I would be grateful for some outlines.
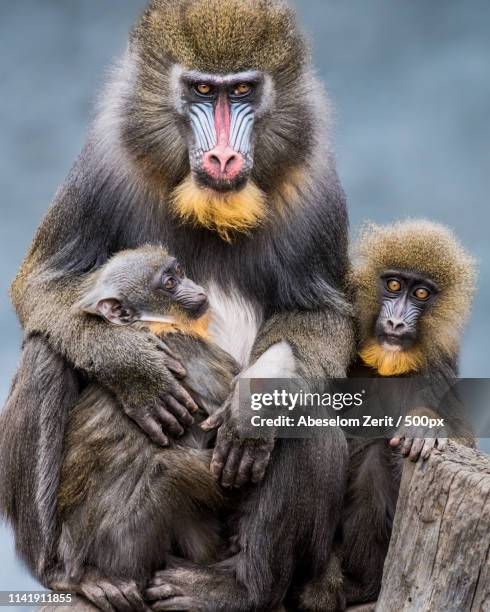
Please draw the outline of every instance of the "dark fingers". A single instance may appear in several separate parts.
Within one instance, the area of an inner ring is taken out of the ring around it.
[[[167,436],[163,433],[161,425],[153,417],[146,413],[141,415],[132,411],[128,414],[150,438],[154,442],[159,445],[164,447],[168,446],[169,442]]]
[[[242,458],[243,448],[238,441],[231,448],[226,459],[222,472],[221,482],[222,486],[227,488],[233,486],[238,470]]]
[[[80,590],[82,594],[98,608],[104,612],[116,612],[114,608],[108,600],[104,591],[96,583],[90,583],[92,584],[83,585]]]
[[[164,400],[166,403],[168,411],[172,413],[183,426],[190,426],[194,423],[194,419],[187,409],[172,396],[168,394],[164,396]]]
[[[214,450],[212,460],[210,466],[210,470],[212,474],[217,480],[221,480],[222,471],[226,463],[229,451],[232,445],[232,440],[218,440]]]
[[[192,398],[186,389],[180,385],[181,384],[176,383],[168,390],[168,394],[173,396],[179,403],[186,407],[189,412],[194,413],[198,411],[199,409],[196,403]]]
[[[208,431],[214,429],[221,426],[224,420],[224,411],[220,410],[215,413],[202,422],[200,426],[203,430]]]
[[[119,612],[131,612],[133,608],[130,603],[125,597],[119,588],[110,582],[108,581],[99,581],[98,584],[105,594],[107,598],[113,607]]]
[[[156,408],[157,415],[163,429],[175,437],[178,437],[184,434],[184,429],[177,420],[165,407],[157,405]]]
[[[434,447],[436,442],[436,438],[428,438],[424,440],[424,445],[421,454],[423,460],[427,460],[431,453]]]
[[[235,481],[234,486],[237,488],[241,487],[251,482],[252,478],[252,468],[255,462],[255,456],[252,449],[250,447],[246,447],[243,453]]]
[[[182,594],[179,588],[173,585],[167,584],[162,584],[158,586],[153,586],[145,590],[145,598],[149,601],[155,601],[167,598],[177,596]]]

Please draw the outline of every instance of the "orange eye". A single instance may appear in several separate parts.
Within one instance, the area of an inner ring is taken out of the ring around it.
[[[244,96],[250,93],[252,89],[252,88],[251,84],[247,83],[241,83],[235,87],[232,93],[236,96]]]
[[[428,299],[430,295],[430,291],[428,289],[424,288],[419,288],[415,290],[414,294],[417,299],[422,300],[426,300]]]
[[[195,88],[198,93],[202,95],[208,95],[210,94],[212,90],[212,86],[209,84],[205,83],[201,83],[197,85],[196,84]]]
[[[399,292],[401,289],[401,284],[398,280],[394,279],[391,279],[387,281],[387,288],[392,292]]]
[[[163,288],[169,291],[173,290],[175,286],[175,281],[172,277],[168,277],[163,279]]]

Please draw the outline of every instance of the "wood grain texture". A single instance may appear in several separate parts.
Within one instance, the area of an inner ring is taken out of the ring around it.
[[[451,442],[443,454],[435,451],[427,462],[407,463],[404,469],[390,547],[384,568],[383,584],[375,612],[486,612],[490,612],[490,456]]]

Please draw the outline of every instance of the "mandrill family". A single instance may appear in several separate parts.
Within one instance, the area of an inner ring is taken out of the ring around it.
[[[188,599],[167,582],[165,573],[156,570],[170,564],[171,568],[225,567],[235,553],[228,543],[236,539],[235,520],[246,508],[246,495],[226,492],[209,472],[210,453],[217,436],[202,421],[218,411],[227,398],[240,365],[209,339],[209,301],[203,289],[185,276],[184,270],[163,247],[149,245],[120,252],[84,279],[79,299],[72,307],[73,316],[95,318],[112,325],[114,335],[123,326],[155,335],[197,408],[191,416],[178,410],[186,429],[172,415],[161,415],[170,435],[167,448],[151,443],[143,432],[119,408],[113,394],[95,381],[87,385],[67,416],[63,445],[61,476],[57,498],[60,526],[58,546],[59,574],[51,587],[80,593],[102,610],[144,610],[156,599],[156,609],[195,609]],[[357,251],[358,259],[350,277],[359,328],[359,353],[348,374],[365,377],[370,369],[380,376],[454,377],[461,330],[468,313],[475,282],[473,262],[448,230],[434,223],[415,221],[382,227],[370,226],[361,235]],[[339,526],[341,533],[324,575],[307,583],[296,598],[292,593],[286,600],[288,608],[309,611],[343,610],[345,603],[359,603],[377,598],[397,499],[402,457],[383,440],[348,440],[350,457],[344,510]],[[414,439],[415,432],[403,432],[392,443],[404,436],[410,456],[428,456],[432,445],[443,446],[444,438]],[[389,353],[416,352],[420,358],[391,362],[395,372],[385,370]],[[379,361],[372,362],[375,345]]]
[[[349,271],[347,213],[328,132],[329,114],[327,99],[312,70],[307,44],[291,10],[280,0],[151,0],[130,34],[127,51],[112,75],[83,149],[41,223],[12,287],[12,299],[24,332],[22,359],[0,421],[0,510],[14,528],[17,552],[42,584],[49,588],[70,586],[105,611],[147,610],[144,594],[154,610],[199,610],[205,612],[266,612],[285,605],[324,611],[327,589],[315,590],[315,585],[336,582],[330,578],[340,526],[347,480],[347,535],[351,526],[365,536],[340,544],[348,600],[364,599],[365,590],[350,598],[347,589],[371,553],[371,543],[359,553],[355,543],[373,541],[392,519],[375,526],[363,513],[374,496],[372,486],[392,514],[396,498],[396,482],[379,476],[368,449],[359,464],[341,431],[331,428],[321,438],[248,440],[240,438],[238,385],[241,378],[295,378],[310,382],[346,377],[355,355],[355,319],[345,289]],[[366,274],[356,277],[361,353],[358,364],[384,374],[410,374],[414,369],[438,382],[454,375],[461,327],[472,290],[471,263],[451,236],[435,226],[421,225],[422,249],[415,233],[400,226],[366,235]],[[413,242],[402,248],[399,240],[410,233]],[[182,264],[192,281],[185,277],[173,257]],[[343,593],[332,593],[340,606]]]

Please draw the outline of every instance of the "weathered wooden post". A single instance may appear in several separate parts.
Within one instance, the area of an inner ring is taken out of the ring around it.
[[[375,612],[490,612],[490,456],[462,446],[451,443],[443,453],[434,452],[427,462],[405,463],[389,553],[385,563],[382,589]]]

